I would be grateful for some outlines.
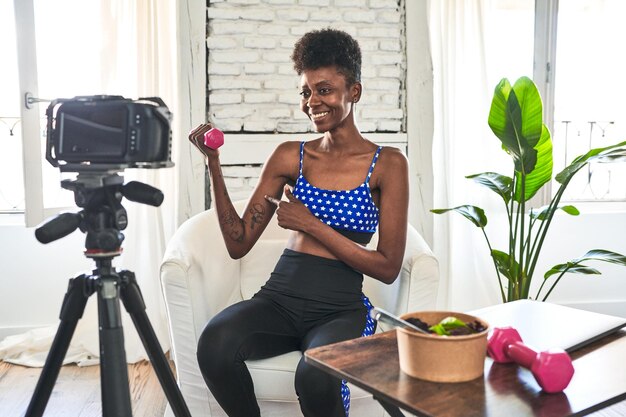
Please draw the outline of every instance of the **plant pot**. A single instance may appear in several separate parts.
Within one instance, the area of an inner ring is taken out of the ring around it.
[[[442,336],[434,334],[424,334],[404,328],[397,328],[397,336],[399,355],[399,364],[402,371],[413,377],[434,382],[462,382],[475,379],[483,375],[487,346],[488,323],[477,317],[462,313],[445,311],[422,311],[409,313],[399,316],[403,319],[417,318],[431,325],[438,323],[446,317],[453,316],[467,323],[477,320],[485,326],[485,330],[479,333],[459,336]]]

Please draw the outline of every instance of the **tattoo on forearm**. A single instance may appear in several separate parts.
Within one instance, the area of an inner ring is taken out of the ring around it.
[[[257,224],[261,224],[264,220],[265,216],[265,207],[261,204],[257,203],[252,206],[253,207],[249,210],[252,215],[251,223],[250,226],[251,230],[253,230]]]
[[[235,210],[227,210],[222,213],[219,218],[220,219],[220,223],[223,227],[227,228],[225,231],[228,235],[231,240],[238,242],[242,242],[244,238],[245,222],[239,218]]]
[[[243,229],[241,230],[232,230],[232,231],[229,236],[231,239],[232,240],[239,243],[243,241],[244,238]]]
[[[220,215],[220,223],[223,225],[229,226],[233,226],[235,224],[237,215],[235,211],[230,209],[225,211]]]

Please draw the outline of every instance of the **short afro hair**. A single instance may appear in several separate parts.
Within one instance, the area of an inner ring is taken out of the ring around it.
[[[299,76],[305,71],[317,69],[323,67],[332,66],[336,66],[339,72],[343,74],[346,79],[347,85],[351,85],[361,80],[361,51],[358,42],[346,32],[339,30],[329,28],[325,29],[312,31],[307,33],[300,38],[295,45],[291,58],[294,63],[294,68]]]

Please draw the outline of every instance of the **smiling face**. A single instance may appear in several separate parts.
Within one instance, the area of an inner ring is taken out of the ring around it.
[[[300,89],[301,101],[301,109],[315,125],[316,131],[321,132],[331,131],[348,123],[354,124],[354,119],[352,111],[355,102],[360,98],[361,86],[358,82],[348,86],[344,75],[337,71],[336,67],[332,66],[310,70],[306,70],[302,72]]]

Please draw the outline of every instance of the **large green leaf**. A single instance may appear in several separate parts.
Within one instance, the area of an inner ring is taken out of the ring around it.
[[[485,186],[499,195],[507,204],[510,200],[511,196],[512,182],[512,178],[493,172],[487,172],[483,173],[466,176],[466,178],[471,179],[481,185]]]
[[[606,250],[600,249],[589,250],[585,255],[575,261],[580,262],[592,260],[596,261],[600,261],[626,266],[626,256],[618,253]]]
[[[594,157],[593,162],[600,163],[607,163],[622,162],[626,161],[626,148],[618,148],[605,152],[600,155]]]
[[[573,273],[592,275],[600,275],[601,273],[597,270],[593,268],[578,264],[574,264],[570,262],[556,265],[544,274],[544,279],[548,279],[550,276],[564,272]]]
[[[541,137],[543,128],[542,115],[542,103],[539,92],[532,80],[527,77],[520,77],[515,83],[513,88],[521,109],[521,133],[523,138],[528,142],[529,146],[535,148]]]
[[[524,197],[524,201],[528,201],[547,183],[551,181],[553,164],[552,142],[549,130],[543,124],[541,136],[535,147],[537,154],[537,161],[534,170],[526,175]],[[516,172],[517,182],[516,180],[515,201],[520,202],[521,188],[521,172]]]
[[[564,264],[555,265],[548,271],[544,274],[544,278],[546,279],[555,274],[563,272],[589,274],[600,274],[600,272],[593,268],[581,264],[582,262],[589,261],[600,261],[619,265],[626,266],[626,256],[615,252],[601,249],[595,249],[589,251],[581,257],[568,262]]]
[[[530,217],[542,221],[546,220],[549,216],[550,212],[550,205],[546,205],[536,209],[531,209],[530,214],[529,212]],[[568,214],[575,216],[579,215],[580,211],[576,207],[572,205],[558,205],[555,210],[562,210]]]
[[[435,209],[429,210],[436,214],[440,214],[452,211],[459,213],[469,220],[478,227],[484,228],[487,224],[487,218],[484,212],[484,210],[478,207],[470,205],[464,205],[456,207],[445,209]]]
[[[575,174],[588,163],[592,161],[601,162],[613,162],[621,160],[626,160],[626,141],[602,148],[596,148],[589,151],[585,154],[579,156],[573,160],[571,164],[562,171],[556,175],[555,180],[562,184],[567,184],[573,176]]]
[[[514,132],[512,124],[507,116],[507,103],[510,92],[512,88],[507,78],[503,78],[495,88],[488,120],[489,125],[496,136],[500,139],[514,134]]]
[[[507,78],[501,80],[494,92],[488,120],[489,125],[496,136],[501,140],[503,147],[513,158],[516,171],[526,174],[532,172],[537,161],[537,151],[535,147],[542,134],[542,106],[540,96],[532,80],[526,77],[520,77],[512,88]]]
[[[518,262],[510,257],[509,254],[495,249],[490,252],[493,258],[499,271],[507,278],[511,281],[517,282],[520,274],[520,266]]]

